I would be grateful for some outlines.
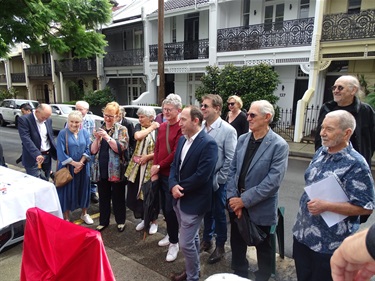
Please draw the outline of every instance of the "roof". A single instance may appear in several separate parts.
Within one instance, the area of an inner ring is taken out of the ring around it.
[[[164,10],[167,11],[172,10],[179,9],[183,8],[197,5],[198,6],[204,4],[209,3],[209,0],[168,0],[164,5]]]

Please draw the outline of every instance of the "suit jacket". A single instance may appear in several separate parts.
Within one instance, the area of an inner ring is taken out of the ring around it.
[[[41,154],[40,147],[41,149],[41,139],[36,121],[33,113],[21,116],[18,122],[18,129],[19,133],[22,143],[22,162],[23,166],[28,167],[33,167],[36,163],[36,157]],[[48,118],[45,122],[47,130],[47,135],[50,142],[50,154],[52,158],[56,160],[57,155],[52,126],[52,120]]]
[[[181,152],[185,142],[186,142],[186,138],[182,136],[179,140],[173,162],[171,166],[169,181],[169,187],[170,191],[177,184],[184,188],[183,192],[184,196],[180,198],[180,206],[182,211],[188,214],[195,215],[202,215],[211,209],[211,204],[213,192],[213,181],[214,169],[216,164],[218,152],[217,144],[214,139],[203,131],[201,131],[194,140],[184,159],[180,170],[181,156]],[[174,204],[176,204],[178,200],[174,199]]]
[[[210,131],[209,135],[214,138],[218,146],[218,159],[216,163],[214,174],[214,182],[213,187],[215,192],[219,188],[219,184],[226,184],[228,175],[229,173],[230,165],[232,161],[236,146],[237,142],[237,133],[233,126],[228,123],[219,117],[214,123],[215,127]]]
[[[289,148],[285,140],[275,133],[270,129],[264,138],[253,158],[246,175],[245,182],[245,190],[241,195],[238,189],[238,182],[247,147],[251,136],[251,132],[240,136],[236,149],[233,160],[231,164],[227,187],[227,198],[236,197],[241,197],[246,208],[248,208],[250,219],[258,225],[269,226],[275,224],[277,219],[278,191],[287,169],[287,165]]]

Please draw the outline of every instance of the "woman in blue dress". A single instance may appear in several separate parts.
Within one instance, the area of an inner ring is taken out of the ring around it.
[[[74,179],[66,185],[57,189],[58,194],[63,214],[65,220],[69,221],[70,212],[81,207],[82,211],[81,218],[86,224],[93,224],[93,220],[87,212],[90,200],[90,166],[88,162],[90,161],[90,153],[89,146],[91,142],[89,134],[85,129],[82,129],[82,114],[78,111],[72,111],[68,117],[67,128],[62,129],[59,133],[57,139],[57,157],[59,162],[58,169],[60,169],[65,166],[68,167]]]

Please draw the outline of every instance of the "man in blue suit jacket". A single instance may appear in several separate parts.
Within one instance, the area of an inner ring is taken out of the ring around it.
[[[274,113],[274,108],[268,101],[263,100],[253,102],[248,112],[248,119],[251,132],[240,136],[233,159],[228,177],[227,194],[231,227],[232,268],[237,275],[248,278],[248,262],[246,258],[247,246],[238,229],[235,217],[241,218],[242,214],[243,208],[247,209],[251,220],[263,230],[267,235],[266,239],[256,246],[257,251],[258,271],[255,271],[256,281],[262,281],[267,280],[271,277],[273,254],[270,236],[270,230],[272,225],[276,223],[277,219],[278,191],[287,169],[288,153],[288,145],[285,140],[271,130],[269,126],[273,119]]]
[[[27,174],[48,180],[50,175],[51,167],[51,158],[56,159],[56,147],[53,134],[52,123],[50,117],[52,112],[51,107],[47,104],[40,104],[33,113],[21,116],[18,122],[18,129],[22,144],[22,163],[26,170]],[[38,165],[41,166],[43,173],[39,170]]]
[[[197,106],[188,106],[181,111],[180,120],[180,125],[183,136],[180,139],[175,153],[174,160],[171,166],[169,180],[169,188],[174,199],[173,205],[176,213],[180,228],[180,246],[185,258],[185,271],[180,274],[174,274],[171,279],[177,281],[182,280],[194,281],[199,279],[200,266],[199,255],[200,244],[199,237],[199,229],[205,213],[210,210],[213,191],[213,177],[215,165],[218,157],[218,148],[214,139],[201,130],[201,126],[203,119],[203,115]]]

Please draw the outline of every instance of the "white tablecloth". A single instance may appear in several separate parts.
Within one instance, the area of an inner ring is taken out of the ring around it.
[[[4,187],[6,188],[6,193],[0,192],[0,229],[19,221],[26,219],[26,211],[32,207],[36,207],[62,218],[62,212],[55,186],[51,183],[17,171],[0,166],[0,190]]]

